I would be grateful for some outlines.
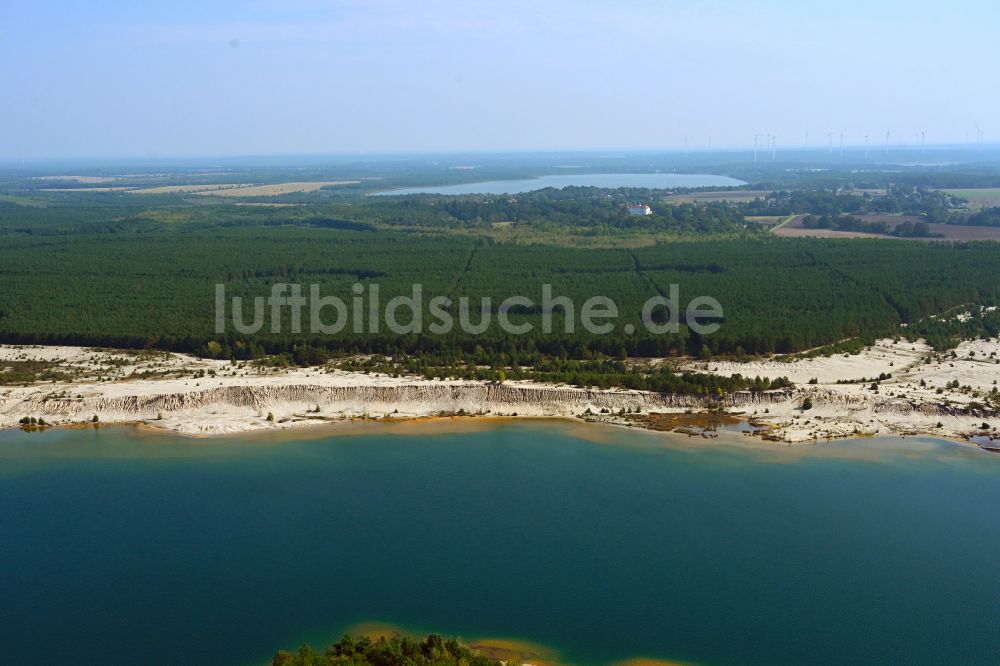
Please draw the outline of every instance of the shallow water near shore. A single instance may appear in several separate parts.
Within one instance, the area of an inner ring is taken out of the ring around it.
[[[278,648],[324,644],[358,623],[371,622],[469,637],[500,637],[548,647],[566,663],[606,663],[641,657],[700,664],[992,663],[1000,630],[996,555],[1000,550],[1000,455],[929,438],[876,438],[787,447],[767,444],[731,433],[714,440],[570,423],[504,421],[482,424],[403,424],[265,437],[195,439],[126,428],[0,433],[0,647],[9,663],[261,664]]]

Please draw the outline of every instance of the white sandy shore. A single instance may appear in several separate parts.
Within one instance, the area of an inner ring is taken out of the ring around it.
[[[211,435],[293,427],[352,418],[420,418],[461,412],[494,416],[577,417],[588,411],[595,413],[639,409],[644,413],[700,412],[711,406],[696,397],[618,390],[603,391],[511,381],[500,386],[479,381],[437,380],[356,373],[324,368],[263,369],[171,353],[100,350],[72,347],[0,346],[0,368],[9,361],[43,361],[64,376],[29,384],[0,386],[0,427],[15,427],[23,416],[41,418],[53,425],[85,423],[97,415],[101,423],[144,423],[189,435]],[[930,434],[958,440],[979,432],[984,420],[993,428],[1000,423],[989,411],[969,416],[960,412],[971,402],[987,403],[985,397],[1000,376],[1000,343],[993,341],[966,342],[955,351],[957,358],[941,358],[925,345],[883,340],[860,354],[790,361],[776,359],[751,362],[689,362],[688,369],[717,374],[791,378],[797,389],[760,395],[743,393],[727,396],[723,408],[771,427],[768,438],[788,443],[865,434]],[[882,373],[893,374],[873,393],[869,384]],[[936,390],[955,380],[964,388]],[[813,409],[800,410],[806,396],[813,400]],[[618,423],[618,417],[605,415],[600,419]],[[836,383],[866,379],[866,383]]]
[[[0,427],[16,426],[23,416],[42,418],[51,425],[86,424],[96,415],[101,423],[144,423],[182,433],[210,435],[292,427],[360,417],[377,418],[419,418],[459,413],[498,416],[564,417],[605,410],[638,409],[644,412],[699,408],[700,400],[687,396],[670,396],[634,391],[600,391],[525,382],[510,382],[500,385],[480,381],[440,380],[349,372],[328,368],[266,369],[161,352],[135,352],[64,347],[0,346],[0,361],[42,361],[55,364],[55,369],[75,376],[23,385],[0,386]]]
[[[1000,340],[963,342],[953,352],[937,353],[921,342],[881,340],[858,354],[792,360],[776,359],[743,363],[733,362],[688,363],[689,369],[726,375],[737,373],[752,377],[787,377],[796,384],[796,389],[787,399],[750,414],[773,426],[770,434],[783,441],[796,442],[856,435],[927,434],[954,439],[964,439],[971,434],[996,434],[1000,420],[990,408],[971,415],[961,414],[971,403],[988,404],[988,394],[995,388],[1000,377]],[[871,390],[872,381],[884,373],[892,378],[880,381],[877,392]],[[807,397],[813,401],[812,410],[802,410],[801,406]],[[948,384],[956,381],[960,388],[945,388]],[[984,422],[990,425],[989,431],[981,428]]]

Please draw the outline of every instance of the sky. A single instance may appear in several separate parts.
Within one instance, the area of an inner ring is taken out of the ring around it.
[[[334,0],[112,1],[49,2],[0,0],[0,159],[278,155],[599,149],[739,148],[753,146],[755,135],[774,135],[776,147],[827,146],[829,132],[849,145],[884,144],[887,128],[893,144],[915,143],[923,131],[927,145],[975,141],[980,127],[988,144],[1000,136],[1000,88],[994,80],[1000,59],[1000,2],[971,0],[949,2],[754,0],[726,2],[655,0]]]

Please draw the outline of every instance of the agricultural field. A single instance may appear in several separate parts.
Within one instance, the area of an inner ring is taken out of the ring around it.
[[[92,193],[97,192],[115,192],[130,191],[134,188],[123,186],[100,186],[96,187],[75,187],[53,188],[40,188],[39,192],[88,192]]]
[[[765,197],[769,192],[761,190],[752,191],[740,190],[732,191],[703,191],[671,195],[662,198],[662,202],[675,204],[686,203],[710,203],[715,202],[742,203]]]
[[[131,185],[115,185],[101,186],[40,188],[38,192],[127,192],[131,194],[151,195],[174,194],[196,194],[229,197],[279,196],[285,194],[314,192],[326,187],[359,184],[360,180],[341,180],[337,181],[319,181],[272,183],[263,184],[249,183],[211,183],[155,186],[151,187],[139,187]],[[98,178],[75,177],[55,179],[60,181],[75,180],[80,183],[93,183],[120,182],[119,178]]]
[[[123,177],[116,176],[112,177],[98,176],[72,175],[47,175],[33,177],[37,180],[46,181],[70,181],[85,184],[110,183],[120,181]]]
[[[222,184],[202,184],[180,185],[172,185],[152,187],[147,187],[129,190],[135,194],[165,194],[202,192],[214,190],[218,190],[231,189],[246,186],[239,183],[224,183]]]
[[[314,192],[323,188],[332,186],[358,184],[360,180],[341,180],[339,181],[323,181],[276,183],[261,185],[240,185],[224,188],[206,189],[197,193],[207,195],[233,197],[262,196],[275,196],[300,192],[305,193]]]
[[[912,238],[907,240],[934,241],[947,241],[1000,240],[1000,227],[931,223],[926,224],[932,236],[924,238]],[[804,217],[800,215],[785,224],[773,229],[774,235],[790,238],[886,238],[879,234],[829,229],[807,228],[803,226],[802,221]],[[858,215],[860,219],[866,222],[883,222],[891,229],[905,222],[921,222],[921,218],[914,216],[882,214]]]
[[[996,187],[992,188],[943,189],[942,188],[941,192],[967,200],[969,209],[974,210],[979,210],[983,208],[1000,207],[1000,188]]]

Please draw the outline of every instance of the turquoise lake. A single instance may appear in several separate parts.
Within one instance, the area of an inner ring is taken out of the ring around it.
[[[574,186],[610,188],[632,187],[637,188],[708,187],[723,187],[745,185],[744,181],[724,176],[708,174],[644,173],[606,173],[604,174],[582,174],[550,175],[529,179],[487,181],[454,185],[403,188],[376,193],[382,195],[437,194],[448,195],[475,194],[511,194],[539,190],[549,187],[558,188]]]
[[[263,664],[279,648],[330,643],[352,624],[369,621],[462,636],[516,638],[552,647],[566,663],[596,664],[643,656],[701,664],[996,664],[1000,637],[1000,455],[932,439],[866,439],[790,448],[703,440],[553,422],[524,422],[486,426],[390,425],[239,438],[193,439],[123,428],[0,433],[0,655],[8,664]]]

